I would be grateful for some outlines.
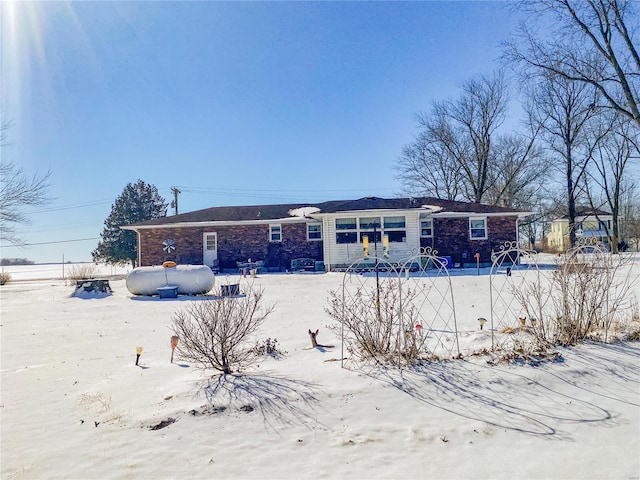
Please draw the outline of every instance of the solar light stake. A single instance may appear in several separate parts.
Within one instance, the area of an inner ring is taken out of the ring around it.
[[[136,347],[136,361],[135,365],[138,366],[139,359],[142,353],[143,349],[143,347]]]
[[[480,330],[483,330],[484,324],[486,323],[486,319],[484,318],[478,318],[478,321],[480,326]]]
[[[171,357],[171,363],[173,363],[174,351],[179,341],[179,337],[175,335],[171,337],[171,350],[172,348]]]

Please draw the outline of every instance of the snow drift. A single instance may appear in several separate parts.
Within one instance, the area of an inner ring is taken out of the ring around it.
[[[126,286],[130,293],[137,295],[145,295],[149,296],[158,294],[158,288],[169,286],[174,286],[178,287],[177,294],[205,294],[211,290],[215,282],[215,278],[213,273],[209,267],[204,265],[178,265],[172,267],[154,266],[136,268],[129,273],[126,279]]]

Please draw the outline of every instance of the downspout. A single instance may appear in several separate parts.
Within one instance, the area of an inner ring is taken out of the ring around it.
[[[140,231],[136,229],[136,236],[137,246],[138,258],[137,262],[139,268],[140,267],[142,266],[141,258],[142,260],[141,244]]]
[[[519,228],[519,216],[516,216],[515,226],[516,232],[516,246],[518,254],[517,261],[517,265],[520,265],[520,258],[519,254],[520,250]]]
[[[329,243],[328,232],[328,220],[327,216],[323,216],[323,255],[325,259],[325,271],[331,271],[331,247]]]

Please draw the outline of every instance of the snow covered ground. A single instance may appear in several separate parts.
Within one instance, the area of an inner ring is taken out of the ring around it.
[[[286,355],[279,359],[266,357],[246,375],[223,378],[181,361],[170,362],[171,317],[188,302],[203,301],[195,296],[167,299],[131,296],[123,279],[111,281],[113,295],[102,298],[72,298],[73,288],[63,282],[61,274],[44,275],[41,266],[31,266],[32,274],[10,270],[16,281],[0,287],[1,473],[3,479],[262,478],[367,479],[371,478],[584,479],[640,479],[640,343],[587,344],[559,351],[563,360],[537,366],[508,364],[488,365],[486,356],[470,357],[414,369],[358,371],[340,368],[340,341],[325,327],[332,321],[325,312],[329,291],[341,287],[342,274],[265,274],[254,279],[274,308],[255,340],[275,339]],[[485,339],[488,332],[478,330],[477,317],[489,317],[488,275],[452,276],[460,329],[468,342]],[[337,346],[322,350],[310,349],[309,329],[319,329],[318,341]],[[138,367],[135,363],[136,347],[144,347]]]

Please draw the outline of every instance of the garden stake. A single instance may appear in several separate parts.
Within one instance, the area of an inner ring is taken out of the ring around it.
[[[143,350],[143,347],[137,347],[136,350],[136,361],[135,365],[138,366],[139,359]]]

